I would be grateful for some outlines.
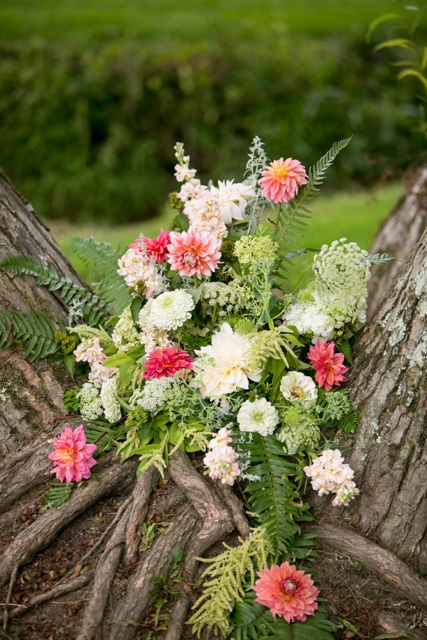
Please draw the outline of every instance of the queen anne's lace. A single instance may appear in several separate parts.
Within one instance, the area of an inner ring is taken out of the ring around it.
[[[121,407],[116,397],[117,387],[117,378],[111,378],[103,383],[101,389],[101,393],[100,393],[106,420],[111,423],[117,422],[121,417]]]

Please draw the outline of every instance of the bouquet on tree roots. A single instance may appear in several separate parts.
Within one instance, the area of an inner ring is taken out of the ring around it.
[[[82,424],[74,432],[68,427],[53,442],[54,500],[47,501],[46,508],[57,506],[90,479],[97,457],[113,447],[123,460],[139,456],[138,476],[153,465],[163,474],[175,452],[203,452],[205,471],[216,483],[239,485],[251,520],[252,536],[208,562],[202,596],[196,601],[190,623],[198,636],[205,626],[239,639],[265,637],[330,639],[335,628],[318,602],[319,591],[305,568],[316,546],[314,536],[302,533],[302,523],[312,519],[305,497],[309,484],[321,495],[333,494],[333,506],[344,507],[358,495],[352,471],[336,446],[335,431],[353,432],[357,419],[346,390],[340,388],[352,363],[352,346],[358,327],[365,319],[367,288],[371,263],[388,261],[390,255],[372,256],[344,237],[316,250],[302,247],[311,198],[318,192],[326,171],[349,140],[339,142],[308,172],[298,160],[281,158],[269,163],[259,138],[254,139],[242,182],[226,181],[206,186],[199,181],[182,144],[176,144],[176,178],[181,188],[169,198],[177,213],[170,231],[162,230],[155,240],[140,235],[125,253],[91,239],[75,238],[72,245],[78,257],[101,277],[93,293],[58,275],[54,269],[27,257],[8,255],[0,267],[14,274],[28,274],[63,298],[70,311],[68,327],[58,318],[58,327],[42,312],[0,311],[0,349],[23,342],[26,357],[33,361],[47,356],[62,361],[80,385],[65,394],[65,405],[81,414]],[[290,288],[287,272],[292,260],[301,256],[312,276],[303,288]]]

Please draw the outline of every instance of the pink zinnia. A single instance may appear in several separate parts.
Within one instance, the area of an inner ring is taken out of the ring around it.
[[[163,264],[167,256],[167,248],[170,241],[170,233],[161,229],[160,235],[154,239],[144,238],[144,243],[147,255],[153,259],[159,264]],[[128,247],[142,252],[142,240],[139,236],[130,246]]]
[[[340,383],[348,380],[342,375],[349,369],[343,364],[344,358],[344,354],[340,353],[334,353],[335,343],[331,342],[317,340],[314,346],[311,346],[308,354],[308,358],[311,362],[312,369],[316,370],[315,379],[319,387],[325,386],[326,391],[330,391],[334,385],[340,386]]]
[[[259,578],[253,587],[257,595],[256,602],[269,608],[273,616],[282,616],[289,623],[296,621],[305,622],[308,615],[313,615],[318,607],[316,599],[320,591],[315,587],[310,575],[296,569],[295,565],[290,566],[287,561],[280,565],[272,565],[270,569],[266,566],[263,572],[257,572]]]
[[[156,349],[150,353],[145,363],[146,369],[142,379],[153,378],[173,377],[179,370],[191,370],[194,362],[193,358],[190,357],[188,353],[175,347],[170,348]]]
[[[86,438],[82,424],[73,431],[70,427],[66,427],[59,437],[55,437],[53,441],[53,447],[56,450],[47,456],[54,462],[54,469],[50,472],[56,474],[58,480],[69,483],[74,481],[79,482],[83,479],[88,479],[91,475],[90,468],[97,464],[92,455],[98,448],[95,444],[86,444]]]
[[[300,186],[305,185],[308,179],[305,168],[300,161],[290,158],[284,160],[281,158],[272,162],[267,169],[262,172],[262,177],[259,181],[265,198],[272,201],[276,204],[282,202],[286,203],[293,199],[297,194]]]
[[[170,232],[170,239],[168,260],[173,270],[178,271],[181,276],[191,276],[195,275],[200,277],[201,275],[210,276],[215,269],[221,257],[220,249],[221,241],[205,232],[200,232],[190,228],[188,231],[180,233],[174,232]]]

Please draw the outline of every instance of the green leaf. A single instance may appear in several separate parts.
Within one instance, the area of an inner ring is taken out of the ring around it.
[[[402,71],[397,75],[397,79],[400,80],[406,77],[411,77],[409,76],[415,77],[422,83],[423,87],[427,90],[427,78],[422,74],[418,71],[414,69],[406,69]]]
[[[367,258],[371,263],[372,264],[384,264],[395,259],[392,255],[387,253],[382,253],[384,254],[376,253],[378,254],[368,255]]]
[[[354,365],[351,346],[348,340],[341,340],[343,341],[339,342],[337,346],[339,350],[340,351],[344,354],[345,358],[350,365]]]
[[[26,313],[15,310],[10,311],[0,310],[0,348],[5,349],[10,348],[13,341],[20,343],[28,343],[26,349],[24,357],[33,362],[41,359],[56,352],[60,348],[55,339],[56,328],[48,316],[39,311],[33,311]]]
[[[400,20],[403,18],[399,14],[393,13],[388,13],[390,14],[385,14],[378,17],[371,22],[369,26],[368,30],[366,34],[366,40],[368,43],[371,41],[371,37],[375,30],[383,23],[387,21],[394,20]]]
[[[128,354],[118,353],[109,357],[103,362],[103,366],[108,367],[120,367],[125,364],[129,363],[133,364],[134,359],[128,356]]]
[[[413,51],[413,46],[412,42],[408,39],[402,38],[398,38],[394,39],[390,39],[382,42],[375,46],[374,49],[375,52],[385,48],[395,48],[393,47],[402,48],[408,50]]]
[[[139,322],[138,321],[139,313],[142,307],[143,303],[143,302],[142,298],[136,297],[135,297],[132,302],[130,306],[132,318],[135,323]]]

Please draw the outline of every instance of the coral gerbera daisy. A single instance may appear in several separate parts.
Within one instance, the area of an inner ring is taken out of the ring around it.
[[[175,347],[157,349],[151,352],[145,362],[145,372],[142,379],[170,377],[174,376],[178,371],[185,370],[191,370],[194,362],[193,358],[186,352]]]
[[[334,353],[335,343],[331,342],[317,340],[314,346],[311,346],[308,353],[308,359],[310,360],[312,368],[316,370],[315,379],[319,387],[325,386],[326,391],[330,391],[334,385],[339,386],[341,382],[348,380],[342,374],[349,370],[343,363],[344,359],[344,354],[340,353]]]
[[[281,158],[272,162],[267,169],[262,172],[262,177],[259,181],[264,197],[274,202],[275,204],[284,202],[285,203],[293,199],[298,193],[299,187],[306,184],[308,178],[305,168],[300,161],[290,158],[284,160]]]
[[[168,260],[173,270],[178,271],[181,276],[210,276],[216,268],[221,256],[220,251],[221,241],[211,236],[205,232],[200,232],[190,228],[186,233],[170,232],[170,239]]]
[[[308,615],[313,615],[318,607],[316,600],[319,593],[313,582],[310,575],[296,569],[295,565],[291,565],[286,561],[279,566],[273,564],[270,568],[265,567],[263,571],[257,573],[259,577],[253,588],[257,595],[256,602],[269,608],[273,616],[281,616],[289,623],[296,621],[305,622]]]
[[[54,469],[50,472],[56,474],[58,480],[69,483],[74,481],[79,482],[84,479],[90,478],[91,474],[90,468],[97,464],[92,455],[98,448],[95,444],[86,444],[86,438],[82,424],[73,431],[70,427],[66,427],[60,436],[54,438],[53,443],[54,450],[48,457],[54,462]]]

